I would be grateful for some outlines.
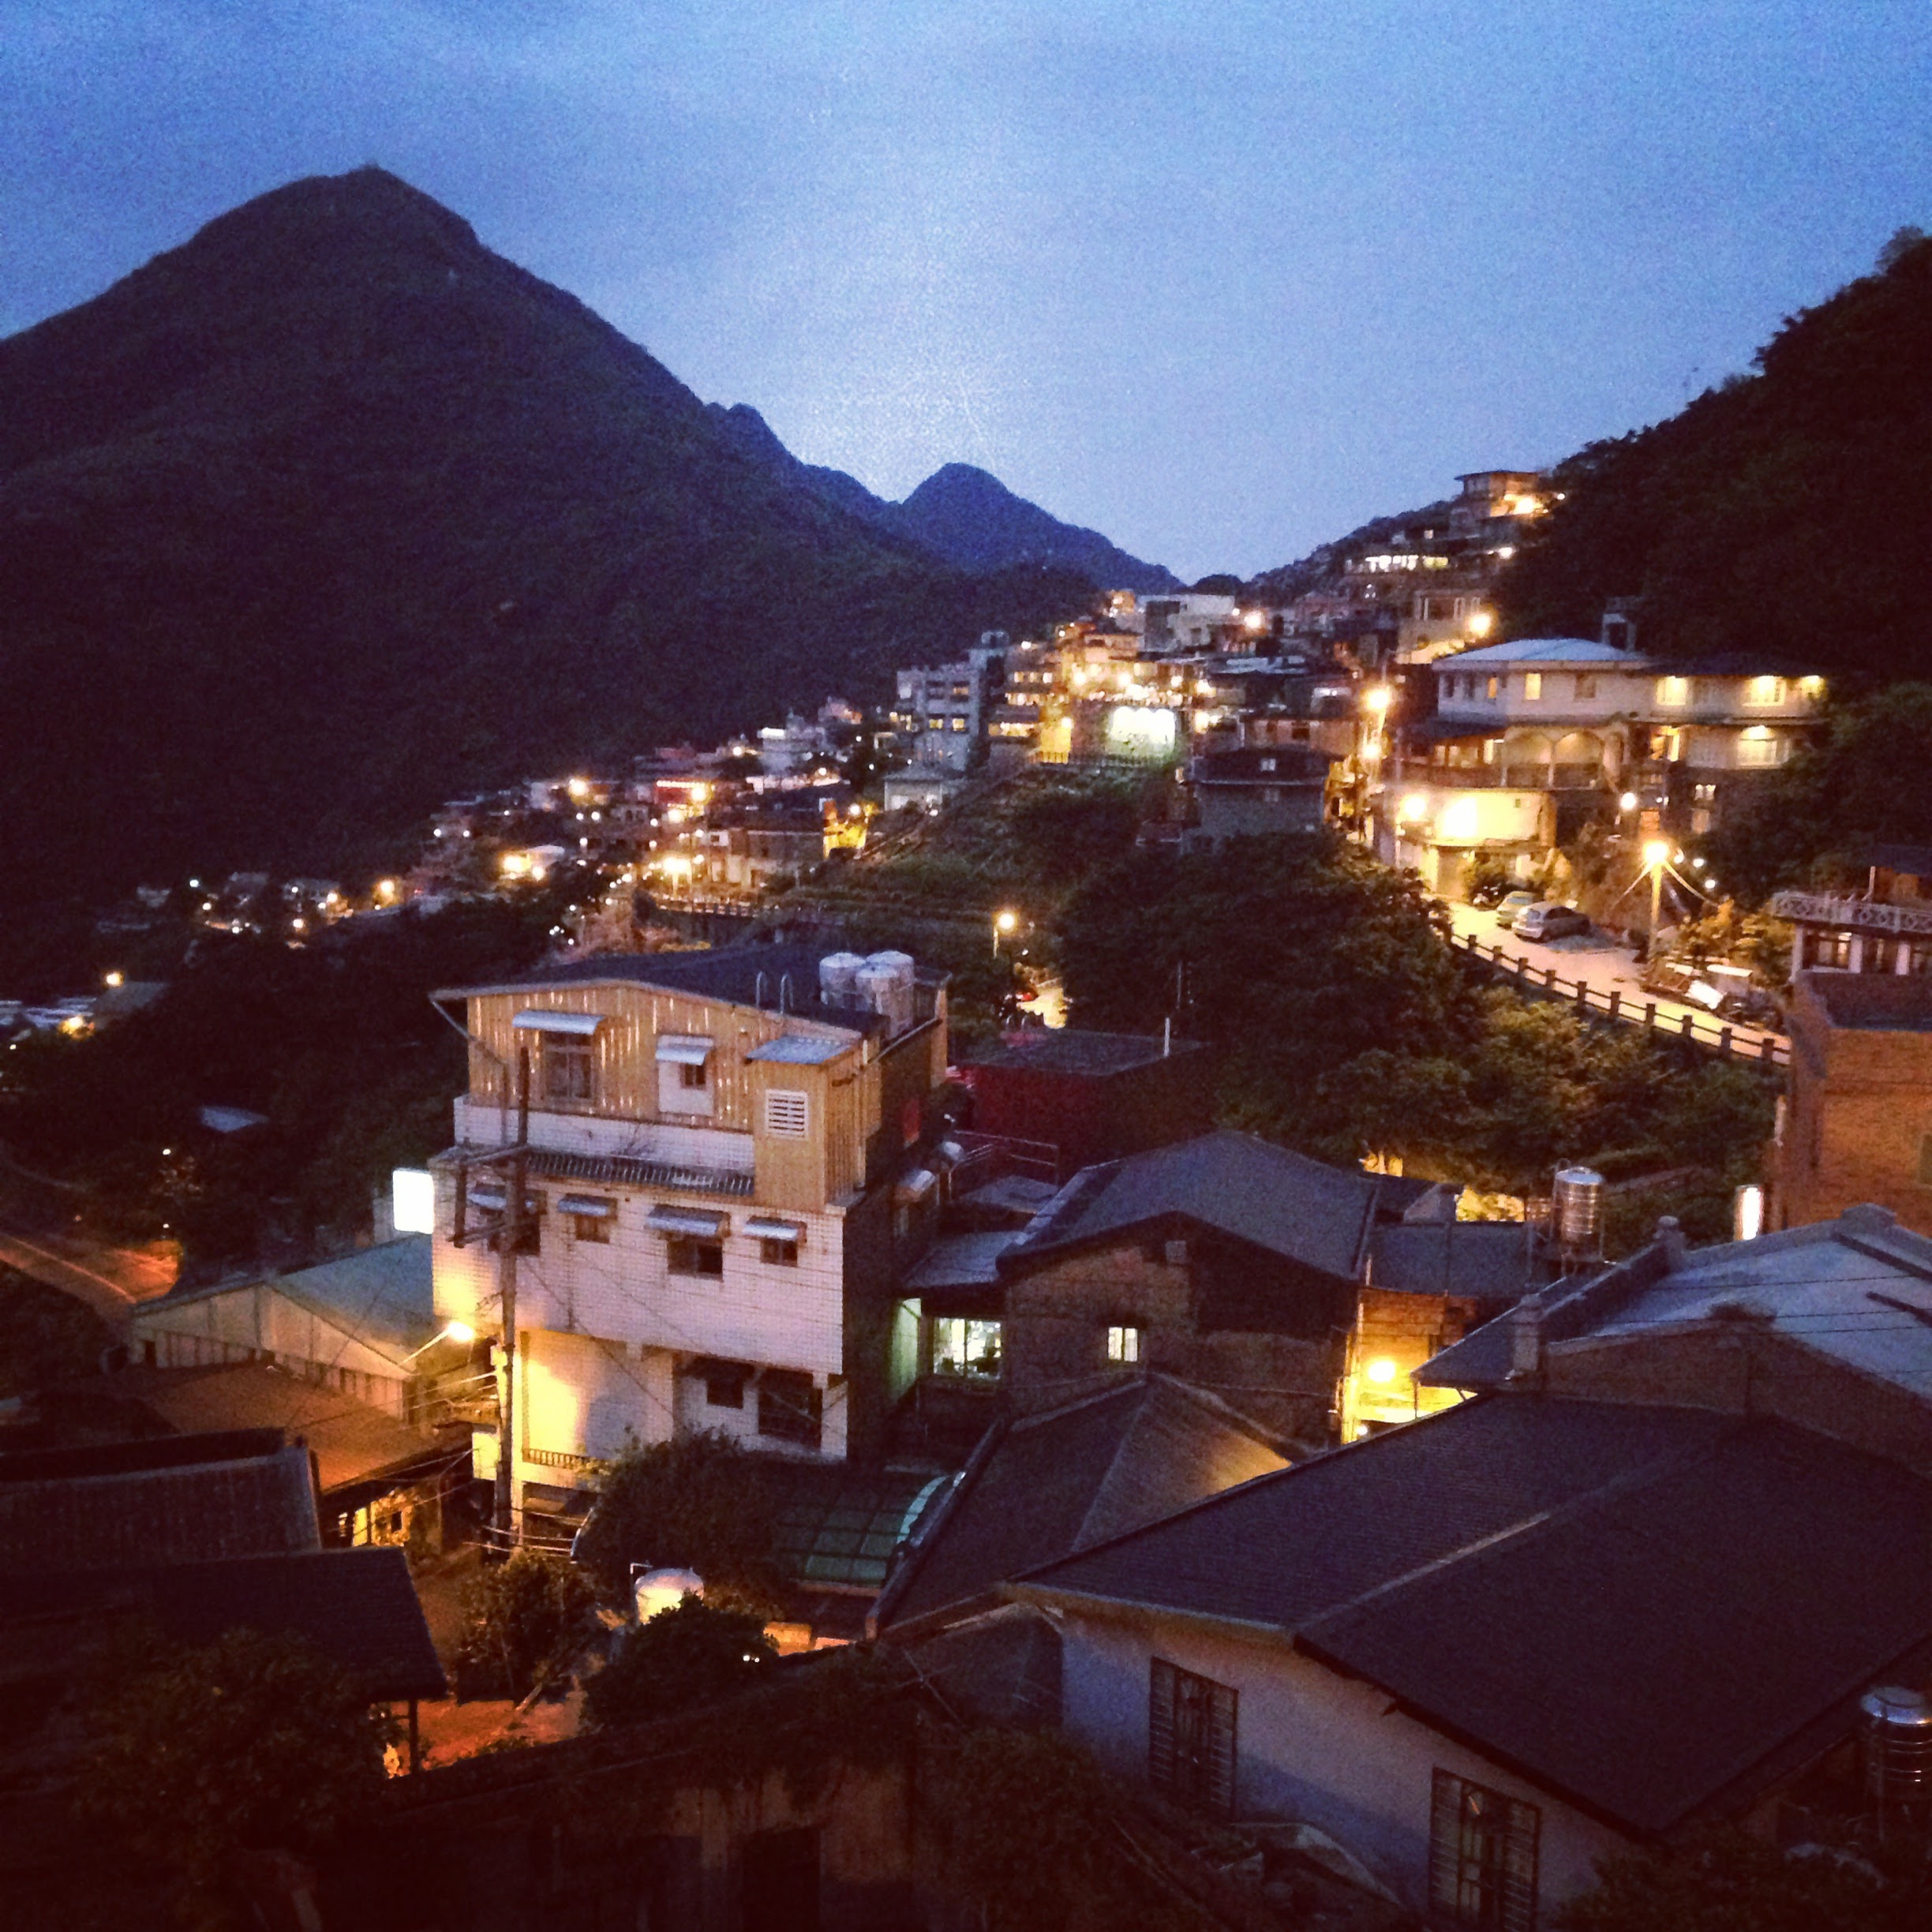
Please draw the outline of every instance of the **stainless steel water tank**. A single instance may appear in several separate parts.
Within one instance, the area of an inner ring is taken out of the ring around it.
[[[1554,1178],[1551,1231],[1558,1246],[1566,1251],[1595,1252],[1601,1242],[1604,1181],[1601,1174],[1585,1167],[1571,1167],[1559,1170]]]

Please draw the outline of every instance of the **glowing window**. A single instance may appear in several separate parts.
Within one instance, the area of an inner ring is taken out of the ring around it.
[[[1106,1354],[1109,1362],[1128,1365],[1138,1363],[1141,1358],[1142,1331],[1137,1325],[1115,1325],[1108,1327],[1106,1335]]]

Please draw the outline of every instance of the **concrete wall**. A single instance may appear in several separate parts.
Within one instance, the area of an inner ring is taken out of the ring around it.
[[[1391,1709],[1386,1691],[1339,1676],[1277,1641],[1241,1638],[1151,1614],[1116,1619],[1067,1612],[1063,1625],[1063,1724],[1121,1776],[1144,1782],[1147,1775],[1150,1662],[1155,1655],[1237,1690],[1236,1817],[1312,1822],[1346,1846],[1398,1896],[1418,1912],[1426,1904],[1432,1770],[1439,1768],[1539,1807],[1539,1903],[1542,1912],[1594,1881],[1596,1859],[1623,1847],[1619,1836],[1522,1779]]]

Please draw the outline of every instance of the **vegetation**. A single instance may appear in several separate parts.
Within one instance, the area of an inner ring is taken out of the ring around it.
[[[397,1163],[419,1163],[448,1140],[450,1101],[465,1077],[462,1039],[428,1003],[432,990],[522,970],[540,958],[556,909],[552,896],[534,893],[518,903],[468,903],[434,915],[358,920],[299,951],[271,940],[223,939],[158,1002],[90,1039],[35,1039],[6,1058],[8,1080],[0,1089],[0,1144],[32,1152],[36,1168],[89,1186],[95,1217],[124,1237],[176,1234],[185,1244],[189,1266],[250,1259],[271,1230],[300,1243],[325,1227],[365,1225],[372,1195]],[[199,1125],[199,1109],[213,1103],[262,1113],[269,1124],[238,1135],[212,1136]]]
[[[1771,779],[1747,809],[1708,842],[1705,849],[1718,876],[1751,903],[1783,887],[1852,882],[1863,885],[1873,841],[1932,844],[1932,683],[1908,682],[1833,706],[1822,741],[1801,751]]]
[[[579,1536],[578,1555],[609,1601],[620,1604],[628,1599],[632,1564],[695,1570],[705,1581],[707,1602],[713,1610],[741,1611],[762,1619],[776,1609],[773,1504],[758,1458],[720,1432],[700,1432],[666,1443],[629,1448],[605,1473],[593,1513]]]
[[[66,1380],[95,1374],[114,1338],[106,1323],[81,1301],[0,1263],[0,1400],[16,1396]]]
[[[1714,1834],[1681,1848],[1642,1849],[1603,1861],[1599,1884],[1551,1915],[1557,1932],[1926,1932],[1932,1925],[1932,1887],[1922,1861],[1818,1847],[1791,1853],[1734,1830]]]
[[[466,1605],[468,1621],[459,1658],[467,1672],[481,1676],[502,1694],[519,1702],[567,1676],[597,1628],[593,1588],[583,1574],[565,1557],[520,1548],[501,1563],[483,1567],[471,1585]]]
[[[1646,430],[1590,446],[1558,467],[1553,483],[1562,500],[1530,534],[1502,586],[1503,612],[1509,635],[1594,635],[1608,599],[1641,595],[1640,641],[1646,650],[1681,655],[1732,651],[1777,654],[1822,671],[1869,680],[1932,675],[1932,641],[1919,616],[1923,559],[1932,543],[1932,242],[1907,233],[1886,249],[1877,271],[1788,321],[1756,358],[1756,372],[1704,393],[1678,415]]]
[[[90,1743],[77,1779],[76,1803],[83,1818],[134,1853],[170,1871],[180,1883],[183,1917],[198,1926],[241,1924],[226,1879],[237,1854],[254,1849],[312,1854],[324,1848],[382,1793],[395,1728],[338,1667],[298,1640],[237,1630],[201,1649],[172,1649],[149,1638],[114,1657],[95,1687],[84,1717]]]
[[[1712,1200],[1754,1174],[1758,1151],[1770,1132],[1771,1100],[1761,1080],[1743,1067],[1686,1061],[1630,1031],[1591,1026],[1566,1008],[1477,988],[1443,940],[1443,915],[1417,884],[1336,841],[1240,842],[1222,854],[1181,861],[1145,854],[1092,879],[1068,906],[1061,942],[1067,988],[1077,1024],[1151,1032],[1172,1014],[1181,1032],[1223,1047],[1220,1102],[1224,1120],[1333,1162],[1399,1156],[1407,1170],[1512,1193],[1542,1192],[1555,1166],[1584,1159],[1612,1178],[1690,1169]]]
[[[758,1616],[712,1608],[695,1596],[687,1596],[677,1606],[659,1612],[621,1637],[608,1664],[586,1682],[586,1708],[591,1721],[601,1726],[646,1722],[724,1698],[752,1687],[777,1655]]]

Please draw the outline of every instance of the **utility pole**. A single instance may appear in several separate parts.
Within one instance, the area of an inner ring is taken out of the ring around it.
[[[526,1046],[519,1049],[515,1073],[517,1114],[516,1137],[507,1181],[504,1217],[499,1239],[498,1281],[501,1322],[502,1380],[500,1398],[500,1428],[494,1513],[498,1530],[515,1539],[515,1478],[516,1462],[515,1399],[518,1251],[522,1237],[526,1209],[530,1098],[530,1051]]]

